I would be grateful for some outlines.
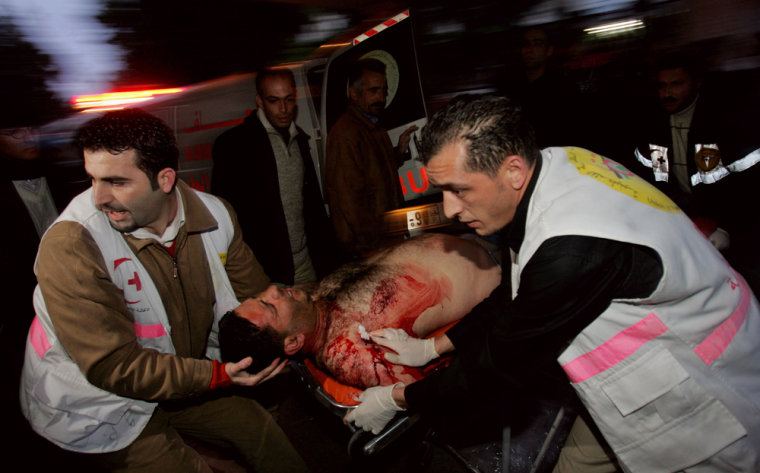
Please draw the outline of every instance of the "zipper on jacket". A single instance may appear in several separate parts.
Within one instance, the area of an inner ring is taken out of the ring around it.
[[[174,279],[178,279],[178,264],[177,259],[176,257],[172,257],[173,271],[173,277]]]

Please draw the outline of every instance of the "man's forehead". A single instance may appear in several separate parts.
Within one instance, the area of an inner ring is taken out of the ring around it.
[[[265,78],[261,83],[261,91],[258,93],[263,96],[282,96],[293,95],[296,93],[296,89],[291,80],[285,77],[274,76]]]
[[[538,30],[530,30],[524,34],[523,39],[523,44],[532,45],[544,45],[548,44],[548,39],[547,35],[543,32]]]
[[[387,80],[385,74],[380,73],[372,70],[365,69],[363,72],[362,78],[364,82],[370,83],[370,82],[374,85],[380,85],[378,84],[387,85]]]
[[[104,148],[99,148],[97,149],[84,149],[83,152],[85,164],[99,158],[116,158],[114,162],[123,165],[129,165],[137,167],[137,152],[133,147],[120,152],[111,151]]]
[[[664,69],[659,71],[657,77],[659,82],[663,83],[688,81],[691,77],[689,73],[684,68],[680,67],[672,68]]]
[[[468,150],[466,145],[462,139],[455,141],[451,141],[441,147],[439,151],[429,160],[425,166],[429,180],[435,185],[442,185],[449,184],[454,176],[463,174],[469,172],[465,166]]]
[[[263,313],[264,309],[259,302],[257,296],[252,298],[249,298],[242,302],[234,311],[236,315],[259,325],[260,315]]]

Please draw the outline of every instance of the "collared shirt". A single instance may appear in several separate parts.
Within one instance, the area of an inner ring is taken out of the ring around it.
[[[175,217],[165,230],[161,236],[157,235],[142,227],[128,234],[134,237],[140,239],[150,238],[158,241],[165,246],[170,246],[175,239],[180,229],[185,223],[185,214],[183,202],[180,192],[175,190],[174,193],[176,196],[178,206]]]
[[[427,408],[438,402],[471,402],[483,394],[498,392],[502,397],[534,381],[539,374],[559,369],[556,359],[572,339],[607,308],[613,299],[645,297],[654,291],[662,275],[662,265],[654,250],[629,243],[585,236],[565,235],[545,240],[522,270],[517,296],[513,300],[508,267],[504,269],[501,284],[484,300],[447,333],[456,349],[456,356],[449,367],[406,387],[405,396],[410,408]],[[542,165],[539,158],[525,194],[517,207],[514,220],[501,231],[503,259],[507,263],[510,249],[518,253],[524,240],[528,209]]]
[[[671,130],[673,146],[672,167],[673,173],[681,190],[687,193],[691,193],[691,185],[687,161],[688,157],[691,156],[688,149],[688,141],[689,131],[696,107],[698,96],[687,108],[681,111],[670,115],[669,119]]]
[[[374,124],[378,123],[380,119],[381,118],[377,116],[364,111],[360,108],[359,107],[360,112],[368,119]]]

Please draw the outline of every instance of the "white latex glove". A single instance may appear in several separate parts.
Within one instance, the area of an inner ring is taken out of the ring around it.
[[[370,334],[372,341],[377,344],[395,351],[397,353],[385,353],[385,359],[392,363],[416,367],[425,365],[432,360],[440,356],[435,349],[435,343],[433,338],[425,339],[420,339],[411,337],[402,329],[387,328],[374,331]]]
[[[358,400],[362,402],[347,414],[344,419],[345,422],[352,422],[358,427],[366,431],[370,431],[374,434],[380,433],[390,420],[392,420],[396,412],[406,410],[396,404],[392,397],[392,392],[395,387],[404,387],[403,383],[396,383],[396,385],[371,387],[365,390],[360,394]]]
[[[727,249],[730,245],[730,237],[728,233],[724,230],[718,227],[708,238],[714,247],[720,251]]]

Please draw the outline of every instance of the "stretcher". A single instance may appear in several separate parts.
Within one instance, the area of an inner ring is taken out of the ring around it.
[[[347,446],[348,455],[354,458],[368,458],[379,454],[412,429],[420,427],[424,433],[422,442],[427,449],[434,446],[447,454],[469,472],[497,471],[516,473],[548,473],[558,457],[561,448],[578,411],[573,401],[564,398],[540,402],[540,413],[530,420],[528,425],[503,426],[501,438],[495,445],[476,447],[463,452],[446,443],[441,436],[425,423],[418,413],[399,412],[378,435],[374,435],[350,424],[345,425],[352,433]],[[345,385],[318,367],[309,359],[298,361],[292,360],[288,363],[309,392],[332,414],[341,419],[359,403],[356,399],[362,391],[356,387]],[[443,359],[427,372],[446,366],[451,359]],[[445,332],[452,324],[436,331],[431,336]],[[473,455],[488,455],[490,459],[473,458]]]
[[[325,407],[333,414],[341,419],[354,407],[359,403],[351,396],[360,394],[361,390],[342,384],[319,369],[310,360],[298,361],[290,360],[290,366],[319,403]],[[401,412],[378,434],[373,436],[356,427],[352,424],[346,424],[352,433],[347,447],[349,455],[353,457],[361,456],[369,457],[381,451],[401,435],[406,432],[419,421],[419,414],[409,416]]]
[[[305,386],[328,411],[342,419],[350,410],[359,404],[358,397],[361,393],[361,389],[342,383],[318,367],[309,358],[301,361],[290,360],[289,364]],[[348,445],[348,452],[352,457],[359,456],[372,456],[382,450],[418,423],[421,415],[417,414],[409,415],[400,411],[389,424],[377,436],[367,433],[351,424],[346,424],[353,434]],[[442,358],[425,369],[426,374],[447,364],[450,358]],[[434,337],[444,332],[457,323],[453,322],[431,333],[428,337]]]

